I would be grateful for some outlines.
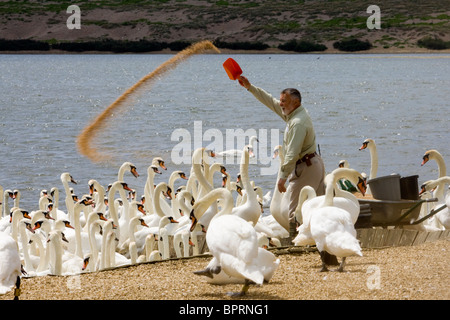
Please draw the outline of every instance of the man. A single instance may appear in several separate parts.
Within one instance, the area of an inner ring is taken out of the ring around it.
[[[262,89],[252,85],[246,77],[240,75],[239,83],[249,91],[262,103],[277,114],[287,123],[284,135],[281,153],[282,152],[284,160],[280,167],[277,184],[278,189],[281,193],[286,192],[286,181],[289,180],[289,185],[291,190],[289,208],[289,216],[291,227],[291,237],[295,231],[294,213],[298,203],[300,191],[304,186],[309,185],[316,190],[317,195],[323,195],[325,192],[324,180],[325,172],[323,161],[316,151],[315,133],[311,119],[307,111],[301,104],[301,94],[297,89],[289,88],[283,90],[280,95],[280,100],[278,100]]]

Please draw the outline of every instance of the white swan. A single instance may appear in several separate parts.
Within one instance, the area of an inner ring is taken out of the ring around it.
[[[213,190],[213,186],[209,182],[204,171],[202,169],[202,165],[206,169],[209,165],[210,157],[215,157],[215,154],[210,150],[203,148],[197,148],[194,152],[192,156],[192,170],[199,184],[199,189],[196,193],[192,192],[192,193],[196,198],[200,198],[206,194]],[[199,222],[207,229],[212,218],[217,212],[217,204],[213,203],[208,209],[202,216]],[[190,180],[193,175],[191,172]]]
[[[338,207],[348,212],[352,223],[355,224],[358,218],[360,210],[359,202],[355,196],[348,192],[337,188],[336,184],[339,179],[346,178],[356,185],[360,192],[364,195],[366,190],[366,185],[361,174],[355,170],[346,168],[337,168],[330,174],[325,177],[326,189],[325,195],[317,197],[315,191],[309,186],[305,186],[300,192],[298,205],[294,214],[297,220],[303,223],[297,228],[298,234],[292,242],[296,245],[310,245],[314,244],[310,231],[310,220],[315,209],[320,207],[327,203],[332,203],[333,206]]]
[[[74,206],[74,211],[73,216],[74,218],[72,222],[75,229],[73,233],[68,234],[67,237],[69,243],[68,245],[68,249],[71,253],[75,253],[78,257],[83,258],[83,250],[88,250],[89,247],[88,236],[84,231],[83,233],[81,229],[80,218],[80,214],[83,207],[88,206],[92,204],[92,200],[84,198],[77,202]]]
[[[195,204],[191,212],[192,222],[192,231],[198,219],[212,203],[216,202],[219,198],[223,200],[223,206],[218,214],[211,220],[206,236],[206,241],[209,249],[214,258],[215,270],[210,270],[202,274],[211,276],[218,271],[222,270],[229,276],[235,278],[244,280],[245,283],[239,295],[244,295],[247,291],[251,280],[260,286],[264,280],[269,281],[279,264],[279,260],[270,252],[262,248],[258,248],[258,241],[256,232],[252,226],[245,220],[233,214],[232,215],[233,199],[231,194],[227,189],[221,188],[213,190]]]
[[[28,248],[28,243],[29,239],[27,233],[26,235],[26,230],[31,231],[29,232],[34,233],[34,231],[31,227],[30,220],[28,219],[21,219],[18,226],[20,237],[21,244],[22,254],[24,261],[24,269],[27,271],[33,272],[35,269],[31,260]]]
[[[93,196],[95,207],[93,208],[99,212],[105,213],[106,211],[106,205],[104,200],[105,196],[105,189],[97,180],[93,179],[92,179],[88,181],[89,193],[92,198]]]
[[[66,172],[61,174],[60,178],[63,184],[65,192],[65,203],[67,212],[69,216],[69,220],[73,222],[73,216],[74,202],[72,197],[72,193],[69,186],[69,182],[76,184],[78,184],[77,183],[70,174],[70,173]]]
[[[323,256],[324,251],[343,259],[338,271],[342,272],[344,269],[345,261],[347,256],[355,255],[362,256],[361,248],[357,239],[356,238],[356,233],[348,212],[340,208],[332,206],[333,205],[324,204],[325,206],[314,210],[310,222],[311,234],[321,255],[322,261],[322,271],[328,271]]]
[[[130,254],[131,264],[135,264],[137,263],[138,255],[138,249],[141,251],[144,251],[145,245],[145,238],[143,242],[142,248],[138,248],[136,240],[135,236],[136,228],[140,225],[144,227],[148,227],[148,226],[142,218],[138,217],[134,217],[130,220],[129,229],[129,239],[128,250]]]
[[[2,215],[2,219],[5,217],[9,216],[10,212],[9,202],[8,201],[10,197],[12,200],[13,194],[13,193],[11,190],[7,189],[2,192],[3,196],[2,204],[3,206]],[[1,227],[0,230],[1,232]]]
[[[286,192],[282,194],[278,189],[277,180],[274,187],[273,194],[269,209],[271,214],[274,218],[285,230],[289,232],[290,228],[289,223],[289,199],[291,191],[290,185],[288,185]],[[281,151],[282,146],[280,145],[274,148],[273,158],[280,156],[280,163],[284,163],[283,155]]]
[[[325,197],[325,201],[321,204],[319,208],[312,208],[310,215],[310,231],[321,257],[322,263],[322,267],[321,271],[328,271],[325,260],[324,252],[343,258],[338,271],[342,272],[344,269],[345,261],[347,256],[356,255],[362,256],[360,244],[356,238],[356,231],[351,216],[348,211],[333,205],[333,188],[327,188]]]
[[[378,165],[378,155],[376,147],[376,145],[373,139],[368,139],[364,140],[362,145],[359,149],[359,150],[363,150],[367,148],[368,148],[370,152],[371,162],[371,168],[370,170],[369,179],[373,179],[377,177]]]
[[[144,188],[145,204],[144,202],[145,209],[149,214],[154,213],[153,209],[154,189],[154,178],[155,174],[162,174],[159,170],[157,166],[152,164],[148,167],[147,172],[147,179]]]
[[[19,190],[15,189],[13,192],[13,197],[11,198],[15,201],[14,202],[13,206],[17,208],[20,207],[20,202],[21,194]]]
[[[129,171],[135,178],[139,177],[139,175],[137,172],[136,166],[130,162],[124,162],[119,169],[117,181],[124,181],[124,176],[125,172]]]
[[[219,152],[217,152],[217,156],[224,157],[222,156],[229,157],[235,157],[242,156],[242,149],[228,149],[230,150],[226,150]],[[249,149],[249,156],[252,158],[256,157],[255,156],[253,150],[254,150],[254,146],[253,148],[255,142],[259,142],[257,136],[251,136],[249,139],[249,143],[247,146]]]
[[[16,241],[17,237],[17,225],[18,221],[22,218],[27,218],[31,219],[30,215],[29,215],[28,211],[12,207],[7,216],[3,217],[0,222],[0,232],[3,232],[12,236]]]
[[[261,207],[257,200],[257,196],[255,191],[253,187],[250,182],[248,171],[249,163],[249,154],[248,147],[244,147],[242,154],[240,166],[241,180],[246,192],[247,197],[247,201],[243,204],[239,206],[232,209],[232,214],[240,217],[248,222],[252,222],[254,227],[257,223],[261,215]]]
[[[52,187],[50,193],[50,195],[52,199],[53,206],[51,212],[50,210],[50,214],[55,220],[62,219],[66,219],[68,218],[67,213],[59,209],[59,189],[56,187]]]
[[[439,174],[438,179],[447,175],[445,161],[441,154],[436,150],[429,150],[427,151],[426,151],[422,159],[423,159],[421,165],[422,166],[430,160],[435,160],[438,166]]]
[[[10,291],[14,286],[17,280],[21,275],[21,262],[17,245],[16,241],[9,235],[5,234],[7,233],[0,232],[0,294],[4,294]]]
[[[435,188],[434,195],[438,200],[435,205],[434,209],[440,208],[444,203],[447,207],[441,210],[432,217],[426,220],[428,225],[440,229],[450,229],[450,191],[445,195],[445,186],[450,183],[450,176],[444,176],[434,180],[428,181],[421,185],[421,194],[425,191],[431,191]]]
[[[131,190],[125,182],[121,181],[117,181],[112,184],[112,185],[108,193],[109,213],[110,216],[113,220],[115,225],[119,228],[116,232],[118,233],[119,239],[121,239],[120,236],[123,233],[125,233],[124,238],[126,238],[127,231],[125,230],[120,230],[119,218],[116,206],[115,205],[115,196],[116,192],[119,192],[120,196],[120,198],[125,199],[126,199],[125,189],[127,191],[131,191]],[[126,203],[126,200],[122,202]]]

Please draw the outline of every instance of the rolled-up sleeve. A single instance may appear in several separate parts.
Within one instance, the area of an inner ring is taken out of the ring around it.
[[[248,90],[249,91],[255,96],[255,98],[258,100],[281,117],[286,122],[286,118],[282,113],[279,100],[275,99],[272,95],[268,93],[264,90],[253,85],[252,84]]]

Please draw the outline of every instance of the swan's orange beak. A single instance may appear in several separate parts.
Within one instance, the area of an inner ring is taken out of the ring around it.
[[[22,210],[23,217],[28,219],[32,219],[28,212],[24,210]]]
[[[189,238],[189,245],[195,247],[195,244],[192,242],[191,238]]]
[[[32,229],[34,231],[40,228],[41,227],[43,222],[41,221],[37,221]]]
[[[419,195],[421,195],[426,192],[425,185],[424,183],[422,186],[421,184]]]
[[[194,210],[192,210],[190,214],[190,219],[192,223],[190,228],[190,232],[193,232],[198,221],[194,214]]]
[[[166,168],[164,161],[159,160],[158,162],[160,167],[165,170],[167,170],[167,166]]]
[[[141,220],[141,225],[145,227],[149,227],[142,218]]]
[[[172,223],[180,223],[174,219],[172,218],[174,217],[169,217],[169,221]]]
[[[144,215],[146,215],[146,213],[144,209],[144,205],[142,204],[138,204],[137,207],[138,211],[142,213]]]
[[[87,267],[89,263],[89,259],[91,258],[88,257],[84,259],[83,262],[82,270],[84,271]]]
[[[139,175],[136,169],[136,167],[131,167],[130,171],[134,177],[137,177],[135,178],[139,177]]]
[[[365,181],[360,176],[357,184],[358,189],[361,193],[364,196],[366,192],[367,188],[367,185]]]
[[[422,160],[421,166],[422,166],[429,161],[429,154],[425,154],[423,157],[423,162]]]
[[[225,187],[226,185],[226,183],[228,178],[225,174],[222,178],[222,187]]]
[[[64,223],[65,227],[68,228],[75,229],[70,223],[69,221],[65,220]]]
[[[130,189],[126,183],[122,183],[123,189],[131,192],[133,191],[131,188]]]
[[[368,142],[364,142],[360,148],[359,149],[359,150],[363,150],[367,148]]]
[[[99,219],[104,221],[108,221],[103,214],[104,213],[98,213]]]

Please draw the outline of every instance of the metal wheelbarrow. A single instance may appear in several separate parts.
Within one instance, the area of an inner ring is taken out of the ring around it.
[[[433,209],[423,217],[418,220],[422,203],[432,202],[436,202],[438,198],[430,198],[432,199],[408,200],[401,200],[397,201],[370,199],[358,199],[361,208],[366,207],[364,208],[370,207],[370,221],[372,226],[380,226],[385,227],[390,226],[413,225],[419,224],[428,219],[446,207],[445,204]]]

